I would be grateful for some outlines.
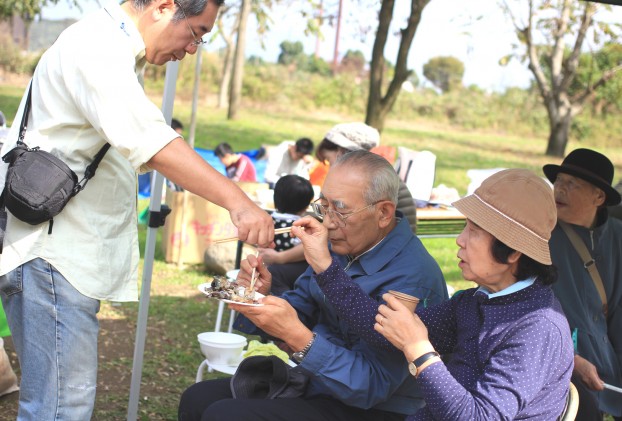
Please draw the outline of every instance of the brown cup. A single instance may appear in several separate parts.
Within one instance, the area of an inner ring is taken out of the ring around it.
[[[387,292],[399,299],[401,303],[405,305],[411,312],[415,312],[416,307],[420,300],[417,297],[397,291],[391,290]]]

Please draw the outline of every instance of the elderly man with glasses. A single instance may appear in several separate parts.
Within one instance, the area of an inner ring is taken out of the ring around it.
[[[448,298],[446,286],[440,268],[411,230],[407,220],[395,212],[399,183],[398,177],[392,166],[381,156],[365,151],[357,151],[343,155],[330,169],[323,185],[320,201],[313,206],[328,232],[326,240],[319,249],[304,248],[308,261],[313,255],[329,256],[328,269],[316,274],[311,266],[299,277],[293,289],[280,297],[268,296],[263,299],[263,306],[230,305],[242,314],[236,321],[236,327],[245,333],[266,335],[283,344],[298,366],[292,370],[309,378],[307,389],[300,397],[272,399],[233,399],[228,379],[201,382],[189,388],[181,398],[179,420],[260,419],[301,420],[401,420],[421,406],[414,379],[408,376],[407,363],[394,347],[379,349],[368,345],[341,320],[318,286],[318,279],[344,273],[380,304],[382,295],[392,289],[419,297],[422,307],[437,304]],[[259,276],[255,284],[259,292],[269,295],[272,275],[262,264],[262,260],[251,255],[242,264],[238,282],[248,284],[254,267]],[[309,216],[295,222],[291,233],[300,235],[302,228],[315,221]]]
[[[96,395],[98,320],[100,301],[136,301],[139,255],[136,217],[137,173],[155,169],[176,184],[228,210],[242,240],[270,246],[274,231],[272,219],[251,201],[241,189],[209,165],[169,126],[160,110],[144,93],[140,78],[146,63],[161,65],[196,53],[204,35],[212,29],[222,0],[129,0],[121,3],[115,0],[66,29],[43,55],[34,73],[31,85],[31,104],[25,142],[30,147],[49,151],[68,164],[80,179],[98,150],[108,143],[110,147],[99,166],[96,175],[81,193],[72,199],[54,221],[53,231],[49,232],[47,223],[30,226],[9,213],[0,264],[0,293],[21,367],[21,384],[18,420],[90,420]],[[2,156],[15,146],[20,125],[15,123],[3,147]],[[27,100],[25,94],[14,121],[21,122]],[[3,185],[7,165],[3,163],[0,179]]]

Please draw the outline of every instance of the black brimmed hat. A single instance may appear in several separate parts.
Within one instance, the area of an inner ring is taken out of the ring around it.
[[[590,183],[604,191],[606,195],[606,199],[604,205],[609,206],[620,204],[621,196],[612,186],[614,172],[614,168],[612,162],[605,156],[595,151],[588,149],[580,148],[569,153],[563,161],[561,165],[548,164],[543,167],[543,171],[550,182],[554,183],[557,177],[558,173],[562,172],[582,179]]]

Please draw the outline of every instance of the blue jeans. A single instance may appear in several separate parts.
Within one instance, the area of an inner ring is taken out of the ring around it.
[[[93,409],[96,389],[97,365],[97,341],[99,326],[96,316],[100,307],[100,301],[82,295],[51,265],[45,261],[37,258],[0,277],[0,293],[21,367],[20,400],[17,420],[90,420]]]

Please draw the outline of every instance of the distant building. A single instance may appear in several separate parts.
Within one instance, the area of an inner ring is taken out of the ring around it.
[[[29,29],[21,17],[14,15],[11,20],[0,22],[0,33],[9,34],[13,39],[13,41],[23,49],[33,52],[47,49],[51,46],[63,30],[75,22],[75,19],[53,20],[36,20],[32,22]]]

